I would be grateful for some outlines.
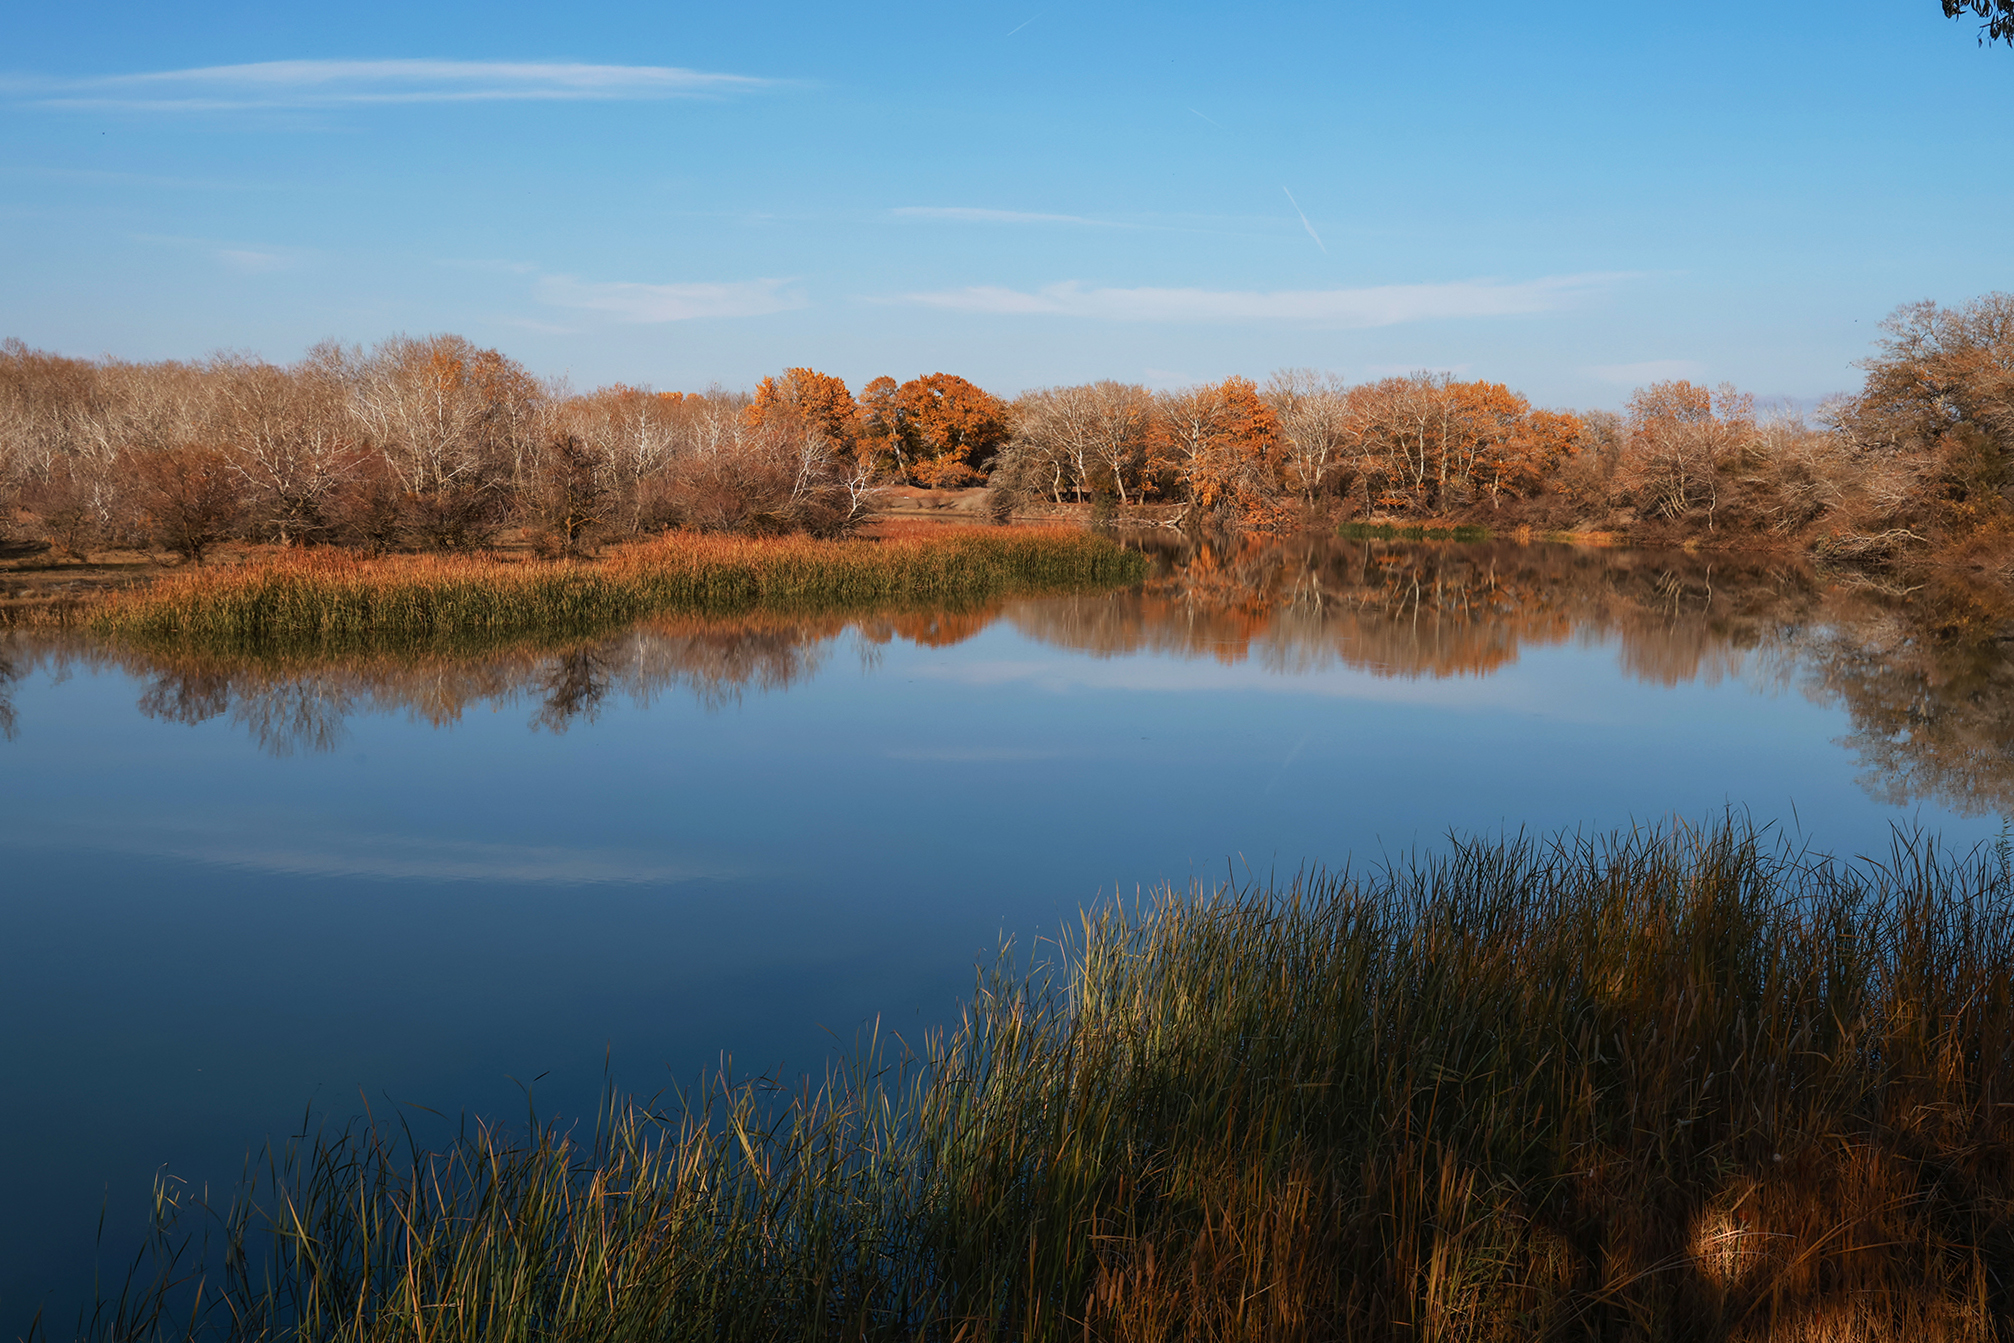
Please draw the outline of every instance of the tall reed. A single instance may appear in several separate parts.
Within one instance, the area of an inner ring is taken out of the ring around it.
[[[480,1126],[436,1152],[372,1126],[321,1133],[280,1148],[216,1219],[208,1267],[167,1195],[150,1266],[78,1330],[90,1338],[481,1339],[1985,1339],[2002,1337],[2014,1307],[2014,894],[2004,855],[1950,859],[1928,839],[1901,837],[1883,864],[1812,859],[1733,823],[1701,831],[1468,842],[1391,868],[1172,890],[1091,913],[1042,974],[989,973],[959,1026],[913,1056],[872,1045],[820,1085],[791,1093],[719,1082],[669,1108],[613,1103],[590,1139],[537,1123],[521,1134]]]
[[[1145,570],[1141,556],[1077,529],[961,531],[941,538],[838,542],[797,537],[761,540],[679,535],[625,549],[600,562],[514,563],[479,557],[399,557],[369,560],[326,550],[243,568],[188,571],[109,599],[89,616],[95,632],[135,637],[218,641],[408,637],[602,628],[666,610],[732,611],[757,606],[846,608],[920,599],[972,600],[1012,592],[1137,582]]]

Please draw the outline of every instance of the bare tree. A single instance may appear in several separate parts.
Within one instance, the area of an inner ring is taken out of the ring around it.
[[[219,356],[205,368],[214,389],[214,436],[242,483],[254,528],[285,546],[317,539],[326,532],[330,498],[356,466],[357,434],[345,404],[338,368],[329,367],[337,352],[318,349],[300,366],[289,370],[242,356]]]
[[[1044,389],[1022,394],[1009,410],[1015,430],[1009,446],[1011,473],[1032,488],[1039,488],[1059,505],[1067,492],[1074,498],[1081,498],[1089,470],[1088,439],[1089,400],[1082,387]]]
[[[1262,394],[1278,421],[1282,470],[1288,485],[1310,503],[1330,488],[1343,471],[1357,425],[1344,383],[1336,376],[1307,369],[1283,369],[1270,376]]]
[[[1123,504],[1133,502],[1147,461],[1147,449],[1154,405],[1152,395],[1144,387],[1107,380],[1095,383],[1088,389],[1091,412],[1087,425],[1086,450],[1095,484],[1109,481]],[[1136,489],[1129,495],[1128,480],[1133,480]]]
[[[1620,476],[1645,512],[1674,521],[1698,511],[1712,531],[1721,500],[1722,470],[1732,456],[1756,439],[1754,400],[1726,383],[1713,390],[1682,380],[1655,383],[1632,394],[1625,453]]]
[[[617,530],[633,533],[644,530],[650,522],[650,482],[664,470],[680,449],[679,423],[688,398],[679,393],[665,393],[617,384],[586,395],[569,398],[555,407],[556,431],[577,435],[595,457],[608,488],[611,520]]]
[[[423,546],[462,550],[486,542],[507,517],[506,483],[517,473],[540,400],[540,390],[523,368],[494,351],[481,349],[459,336],[439,336],[420,340],[403,337],[390,338],[353,366],[347,379],[351,409],[403,490],[409,531]]]
[[[1020,469],[1048,477],[1050,490],[1059,503],[1066,488],[1080,498],[1087,489],[1110,488],[1122,503],[1133,501],[1146,467],[1154,398],[1144,387],[1107,380],[1092,384],[1045,389],[1023,395],[1014,406],[1015,443],[1025,465]]]

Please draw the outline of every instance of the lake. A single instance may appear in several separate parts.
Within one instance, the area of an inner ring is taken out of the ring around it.
[[[250,1149],[318,1114],[392,1113],[589,1115],[605,1079],[631,1092],[667,1091],[731,1060],[736,1073],[813,1071],[871,1027],[907,1038],[951,1019],[975,972],[1010,942],[1029,955],[1084,908],[1146,886],[1380,860],[1464,834],[1701,822],[1738,809],[1821,851],[1886,854],[1893,825],[1920,827],[1954,850],[1997,841],[2014,803],[2014,678],[2004,594],[1957,581],[1913,589],[1800,565],[1637,551],[1301,539],[1187,548],[1155,542],[1153,576],[1141,590],[859,617],[664,618],[590,643],[513,645],[455,658],[402,651],[266,660],[116,648],[67,634],[0,633],[0,1067],[5,1216],[0,1218],[0,1330],[11,1336],[44,1298],[62,1324],[87,1286],[101,1204],[115,1266],[159,1168],[228,1184]]]

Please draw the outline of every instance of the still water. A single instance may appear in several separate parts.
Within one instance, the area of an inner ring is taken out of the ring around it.
[[[1093,903],[1155,883],[1378,861],[1461,834],[1709,820],[1737,808],[1827,852],[1886,852],[1892,824],[1918,825],[1959,850],[1996,838],[2014,792],[2014,672],[1990,590],[1884,590],[1837,575],[1645,552],[1304,541],[1161,553],[1143,590],[871,617],[655,621],[593,644],[279,662],[134,652],[51,635],[0,639],[0,1336],[12,1337],[44,1298],[63,1323],[87,1284],[101,1205],[110,1250],[126,1245],[156,1169],[227,1183],[253,1145],[298,1129],[305,1111],[513,1114],[590,1112],[603,1079],[644,1094],[688,1083],[729,1056],[737,1073],[812,1071],[871,1022],[908,1037],[941,1022],[1006,940],[1030,948]]]

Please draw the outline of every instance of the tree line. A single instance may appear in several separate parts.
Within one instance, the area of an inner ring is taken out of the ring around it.
[[[1622,531],[1643,540],[1771,538],[1875,562],[1939,547],[1986,557],[2014,548],[2014,296],[1994,293],[1955,307],[1913,304],[1891,315],[1861,391],[1826,404],[1815,417],[1763,412],[1740,390],[1669,379],[1636,390],[1623,412],[1543,410],[1503,384],[1428,372],[1356,383],[1305,369],[1163,391],[1110,380],[999,397],[954,374],[873,379],[855,395],[842,379],[800,366],[763,379],[753,392],[662,392],[619,384],[581,393],[457,336],[394,337],[368,349],[324,344],[290,367],[230,353],[195,362],[88,361],[0,343],[0,525],[80,557],[95,548],[154,544],[196,559],[225,538],[390,549],[469,550],[516,526],[546,553],[580,553],[603,539],[670,529],[842,536],[872,517],[882,487],[987,487],[994,515],[1086,504],[1109,514],[1152,503],[1155,520],[1199,528],[1284,530],[1313,521],[1435,518],[1497,525]]]

